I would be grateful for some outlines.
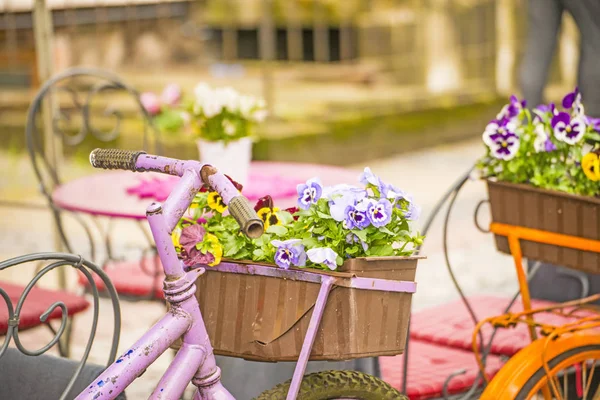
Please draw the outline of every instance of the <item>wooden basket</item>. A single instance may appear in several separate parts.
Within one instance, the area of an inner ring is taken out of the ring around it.
[[[527,185],[487,180],[492,219],[494,222],[520,226],[551,232],[586,238],[600,241],[600,198],[578,196],[560,192],[540,189]],[[600,273],[600,254],[522,240],[521,244],[523,257],[556,265],[568,267],[590,273]],[[510,254],[507,237],[495,235],[497,249],[504,253]]]
[[[250,272],[253,268],[252,264],[241,264],[249,270],[248,274],[224,272],[207,267],[205,273],[197,281],[197,295],[207,330],[216,354],[230,356],[259,361],[296,361],[300,353],[320,287],[319,283],[310,282],[294,279],[294,275],[303,271],[334,276],[340,279],[350,279],[354,276],[414,282],[418,257],[380,257],[347,260],[335,273],[309,269],[290,269],[286,277],[257,275]],[[358,289],[337,286],[331,289],[309,360],[345,360],[364,357],[397,355],[403,352],[406,341],[412,293],[405,293]]]

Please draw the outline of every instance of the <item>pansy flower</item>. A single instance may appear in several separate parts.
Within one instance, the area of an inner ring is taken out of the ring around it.
[[[210,233],[206,233],[203,243],[205,245],[202,247],[207,247],[207,254],[211,254],[215,259],[211,262],[207,264],[210,266],[214,266],[220,264],[223,253],[223,248],[218,238],[214,235]]]
[[[550,152],[556,150],[556,146],[551,140],[547,132],[544,124],[538,124],[535,128],[536,138],[533,143],[535,151],[539,153],[540,152]]]
[[[421,207],[416,204],[413,200],[412,197],[409,197],[408,202],[407,210],[405,211],[404,216],[407,220],[414,221],[418,220],[420,216],[421,212]]]
[[[352,233],[348,233],[345,239],[347,244],[360,243],[362,247],[365,252],[367,251],[369,247],[368,244],[361,240],[359,237]]]
[[[580,141],[584,137],[586,130],[586,125],[583,117],[577,116],[572,118],[567,112],[560,112],[559,114],[553,117],[551,122],[555,137],[560,140],[568,144],[572,145]]]
[[[487,125],[483,135],[483,141],[490,149],[494,157],[503,160],[510,160],[516,155],[519,149],[520,141],[515,132],[515,124],[505,119],[500,121],[496,120],[491,122]]]
[[[344,186],[339,186],[334,190],[328,193],[327,194],[329,200],[330,214],[335,221],[342,222],[346,217],[346,209],[350,206],[354,206],[367,197],[367,193],[364,189],[343,185]]]
[[[308,209],[312,204],[316,204],[321,197],[322,193],[322,186],[320,180],[317,178],[313,178],[308,180],[305,184],[301,184],[297,185],[298,202],[298,206],[303,209]]]
[[[519,113],[525,108],[526,104],[525,100],[520,101],[515,95],[511,95],[509,104],[505,105],[497,116],[497,120],[501,120],[506,119],[512,120],[518,117]]]
[[[205,236],[209,235],[201,225],[194,224],[183,228],[179,240],[182,249],[180,254],[183,259],[184,264],[189,267],[193,266],[196,264],[215,265],[216,257],[212,252],[202,252],[196,247],[204,241]],[[222,247],[221,249],[221,255],[222,253]],[[219,256],[219,262],[220,260],[220,254]]]
[[[324,265],[331,270],[335,270],[337,267],[337,260],[338,254],[330,248],[326,247],[320,248],[314,248],[307,251],[306,254],[311,262]]]
[[[563,108],[568,110],[572,110],[572,115],[575,116],[584,115],[584,110],[583,106],[581,102],[581,94],[577,86],[574,91],[568,94],[563,98],[562,103]]]
[[[373,173],[369,167],[365,167],[364,171],[359,175],[359,182],[364,185],[366,186],[371,185],[378,188],[378,191],[384,184],[378,176]]]
[[[227,205],[224,202],[222,198],[218,193],[219,192],[210,192],[208,195],[207,199],[207,203],[210,208],[220,213],[222,213],[227,209]]]
[[[298,220],[299,216],[293,214],[295,214],[299,212],[299,208],[297,207],[291,207],[284,210],[288,212],[291,214],[292,214],[293,219],[296,221]]]
[[[600,118],[594,118],[585,116],[586,122],[586,124],[592,127],[593,127],[594,131],[599,132],[600,134]]]
[[[277,248],[274,259],[276,264],[280,267],[286,269],[293,265],[294,266],[301,267],[305,266],[307,256],[304,250],[304,247],[299,239],[292,239],[284,241],[274,240],[270,243]]]
[[[370,222],[365,211],[360,211],[354,206],[350,205],[346,208],[345,212],[344,227],[351,230],[354,229],[363,229],[369,226]]]
[[[591,152],[582,157],[581,166],[586,176],[589,179],[595,182],[600,180],[600,159],[598,154],[594,152]]]
[[[390,222],[392,214],[392,205],[389,200],[385,199],[380,199],[379,201],[370,205],[367,211],[368,217],[373,226],[377,227],[381,227],[386,225]]]
[[[531,111],[535,114],[533,121],[535,123],[543,122],[544,123],[550,123],[551,118],[558,113],[558,111],[555,106],[553,102],[548,105],[545,104],[537,106],[536,108]]]
[[[264,224],[264,228],[267,229],[271,226],[276,225],[282,224],[277,214],[279,209],[274,207],[274,204],[271,196],[267,195],[259,199],[254,208],[257,214]]]

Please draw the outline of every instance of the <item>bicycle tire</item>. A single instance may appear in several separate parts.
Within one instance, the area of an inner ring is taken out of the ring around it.
[[[580,332],[558,338],[547,344],[545,339],[536,340],[513,356],[499,371],[485,389],[481,396],[481,400],[528,400],[530,394],[535,390],[540,390],[546,378],[546,372],[543,361],[542,354],[547,356],[547,364],[553,376],[559,371],[555,368],[562,369],[565,362],[581,358],[588,360],[600,360],[600,335],[594,334],[590,332],[587,334]]]
[[[548,363],[548,365],[551,370],[564,361],[578,354],[593,351],[600,351],[600,344],[597,345],[590,345],[574,348],[551,359]],[[545,378],[546,372],[544,368],[542,367],[530,378],[517,395],[516,400],[529,400],[529,396],[531,392],[539,382]]]
[[[323,400],[346,399],[375,400],[408,400],[408,398],[399,392],[387,383],[373,376],[355,371],[324,371],[305,375],[304,377],[296,400]],[[254,400],[285,400],[291,383],[291,380],[276,386],[272,389],[264,392]]]

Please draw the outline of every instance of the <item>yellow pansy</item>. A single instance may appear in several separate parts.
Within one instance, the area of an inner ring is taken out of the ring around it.
[[[227,209],[227,207],[223,201],[222,197],[216,192],[212,192],[208,194],[207,203],[210,208],[217,211],[217,212],[222,213]]]
[[[264,229],[268,229],[269,226],[276,225],[281,225],[281,222],[279,218],[276,213],[280,209],[276,208],[265,207],[260,209],[256,214],[261,218],[264,223]]]
[[[177,248],[181,247],[180,242],[181,233],[181,229],[179,228],[175,228],[177,229],[174,229],[171,235],[172,241],[174,246]]]
[[[595,181],[600,181],[600,159],[597,153],[588,153],[582,158],[581,165],[583,170],[585,174],[590,180]]]
[[[204,242],[209,244],[209,251],[214,257],[214,261],[207,265],[212,266],[218,265],[221,261],[223,253],[223,248],[219,240],[215,235],[208,233],[204,237]]]

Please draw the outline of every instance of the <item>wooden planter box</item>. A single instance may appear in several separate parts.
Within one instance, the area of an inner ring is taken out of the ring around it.
[[[528,185],[499,182],[487,181],[492,218],[494,222],[520,226],[590,239],[600,240],[600,199],[573,195],[556,191],[550,191],[536,188]],[[600,273],[600,254],[522,240],[521,244],[523,257],[556,265],[568,267],[591,273]],[[504,253],[510,254],[507,237],[495,235],[497,249]]]
[[[291,269],[282,277],[223,272],[207,267],[205,272],[197,281],[197,296],[212,345],[216,354],[243,358],[258,361],[296,361],[300,353],[320,287],[319,283],[306,282],[294,279],[295,270]],[[309,360],[345,360],[364,357],[394,355],[401,354],[405,348],[412,294],[349,288],[336,286],[331,290]],[[335,274],[308,269],[302,271],[326,274],[348,280],[354,276],[408,281],[414,281],[418,257],[381,257],[377,258],[349,259]],[[243,264],[250,272],[253,264]]]

